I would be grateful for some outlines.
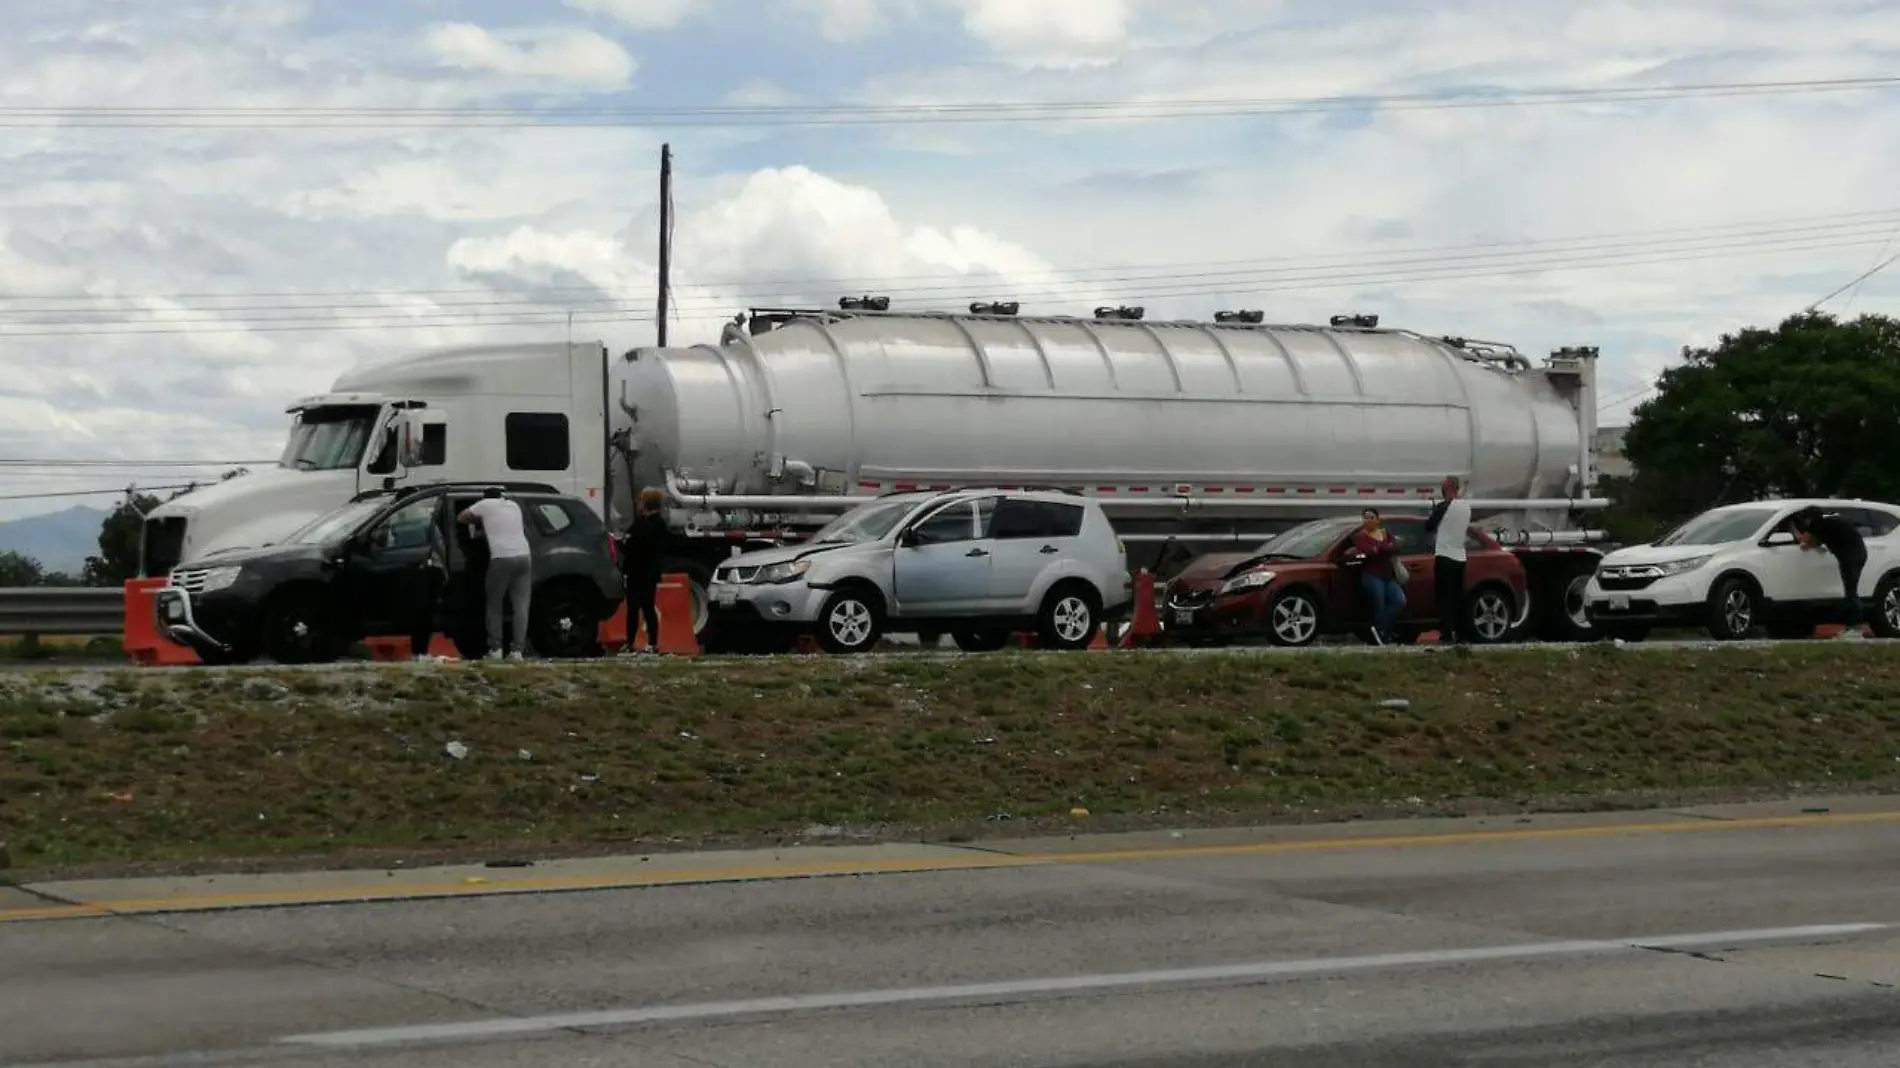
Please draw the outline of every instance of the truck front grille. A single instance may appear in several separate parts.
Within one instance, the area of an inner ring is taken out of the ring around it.
[[[207,571],[203,569],[176,571],[171,574],[169,585],[190,594],[196,594],[201,592],[205,583]]]
[[[715,576],[715,581],[724,584],[743,584],[750,583],[756,580],[761,568],[757,566],[732,566],[719,568]]]
[[[145,520],[140,573],[154,577],[166,575],[182,561],[187,521],[181,517]]]

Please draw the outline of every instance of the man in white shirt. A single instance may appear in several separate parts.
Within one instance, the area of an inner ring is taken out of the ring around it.
[[[463,511],[458,518],[463,523],[479,523],[490,554],[485,580],[485,614],[489,659],[502,656],[503,638],[504,596],[514,611],[510,660],[523,660],[526,646],[532,583],[531,547],[525,532],[525,518],[519,504],[503,497],[499,488],[491,487],[484,490],[484,497]]]
[[[1465,572],[1467,559],[1466,540],[1471,522],[1471,508],[1468,501],[1459,496],[1460,482],[1456,476],[1447,476],[1442,483],[1442,497],[1434,506],[1427,521],[1427,531],[1434,537],[1434,584],[1439,637],[1442,643],[1454,644],[1469,638],[1470,624],[1466,602]]]

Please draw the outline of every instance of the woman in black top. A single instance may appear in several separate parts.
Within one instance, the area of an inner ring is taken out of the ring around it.
[[[665,497],[659,489],[646,489],[640,494],[636,516],[623,537],[621,559],[628,600],[629,647],[636,646],[635,628],[645,623],[645,652],[657,650],[659,623],[656,606],[657,588],[663,573],[663,561],[673,538],[663,515]]]

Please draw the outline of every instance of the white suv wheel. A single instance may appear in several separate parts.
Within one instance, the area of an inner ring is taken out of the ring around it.
[[[829,653],[866,653],[877,645],[883,625],[878,606],[866,595],[852,591],[833,593],[822,609],[819,620],[819,640]]]
[[[1051,617],[1056,635],[1068,643],[1080,642],[1086,639],[1093,628],[1092,614],[1087,603],[1078,595],[1069,595],[1060,599],[1055,606]]]

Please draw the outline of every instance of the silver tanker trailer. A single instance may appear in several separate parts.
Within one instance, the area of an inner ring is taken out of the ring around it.
[[[1444,474],[1466,478],[1477,518],[1520,552],[1534,580],[1526,627],[1553,639],[1585,630],[1578,593],[1599,556],[1587,518],[1609,502],[1591,496],[1596,350],[1567,348],[1536,365],[1508,346],[1380,328],[1371,317],[1339,317],[1327,326],[1266,324],[1260,312],[1223,312],[1209,322],[1146,322],[1137,308],[1098,308],[1093,318],[1023,315],[1015,305],[977,305],[968,312],[898,313],[878,299],[842,302],[838,310],[759,309],[738,317],[715,345],[635,349],[615,358],[601,342],[500,345],[409,354],[347,371],[328,394],[298,400],[280,465],[183,495],[148,516],[143,554],[146,574],[165,574],[181,556],[267,543],[364,490],[448,479],[544,483],[592,502],[616,528],[625,524],[637,488],[661,486],[670,498],[669,520],[691,548],[670,565],[703,579],[727,553],[801,537],[840,511],[877,495],[919,488],[977,485],[1057,487],[1100,499],[1141,567],[1168,546],[1257,541],[1294,522],[1364,507],[1423,510]]]

